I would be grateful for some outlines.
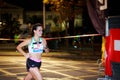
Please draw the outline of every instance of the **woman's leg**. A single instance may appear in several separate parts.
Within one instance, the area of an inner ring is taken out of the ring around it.
[[[29,71],[27,75],[24,79],[25,80],[31,80],[32,79],[32,75]]]
[[[29,69],[29,70],[32,75],[35,79],[36,80],[42,80],[42,77],[40,72],[38,68],[36,67],[32,68]]]

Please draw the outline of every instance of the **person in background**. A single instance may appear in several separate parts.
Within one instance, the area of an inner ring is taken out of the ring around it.
[[[26,39],[17,46],[16,48],[26,59],[26,66],[28,73],[26,77],[25,76],[24,80],[31,80],[33,78],[36,80],[42,80],[42,76],[39,69],[40,69],[42,61],[41,55],[43,52],[44,50],[47,54],[49,51],[49,50],[47,46],[47,42],[46,42],[45,38],[42,37],[43,29],[41,24],[39,23],[37,23],[33,25],[32,28],[32,32],[31,37]],[[25,51],[24,51],[23,47],[25,46],[28,46],[28,53]]]
[[[18,45],[19,43],[19,37],[20,37],[19,33],[17,33],[14,35],[14,39],[15,45]]]

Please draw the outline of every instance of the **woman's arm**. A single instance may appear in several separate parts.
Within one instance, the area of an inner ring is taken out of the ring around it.
[[[16,48],[19,52],[27,58],[29,57],[27,53],[22,49],[24,46],[28,45],[31,39],[27,39],[25,40],[19,44]]]
[[[49,52],[49,48],[47,46],[47,40],[46,42],[45,38],[43,38],[43,44],[45,52],[48,53]]]

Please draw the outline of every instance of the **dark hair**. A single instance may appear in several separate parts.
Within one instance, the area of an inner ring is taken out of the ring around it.
[[[42,27],[43,27],[41,23],[37,23],[33,25],[32,24],[32,29],[31,36],[34,36],[34,30],[37,30],[37,27],[41,26]]]

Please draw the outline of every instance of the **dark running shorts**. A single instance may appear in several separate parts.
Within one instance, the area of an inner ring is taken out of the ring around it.
[[[41,62],[37,62],[32,60],[28,58],[26,62],[26,67],[28,72],[29,71],[30,67],[37,67],[39,69],[41,66]]]

